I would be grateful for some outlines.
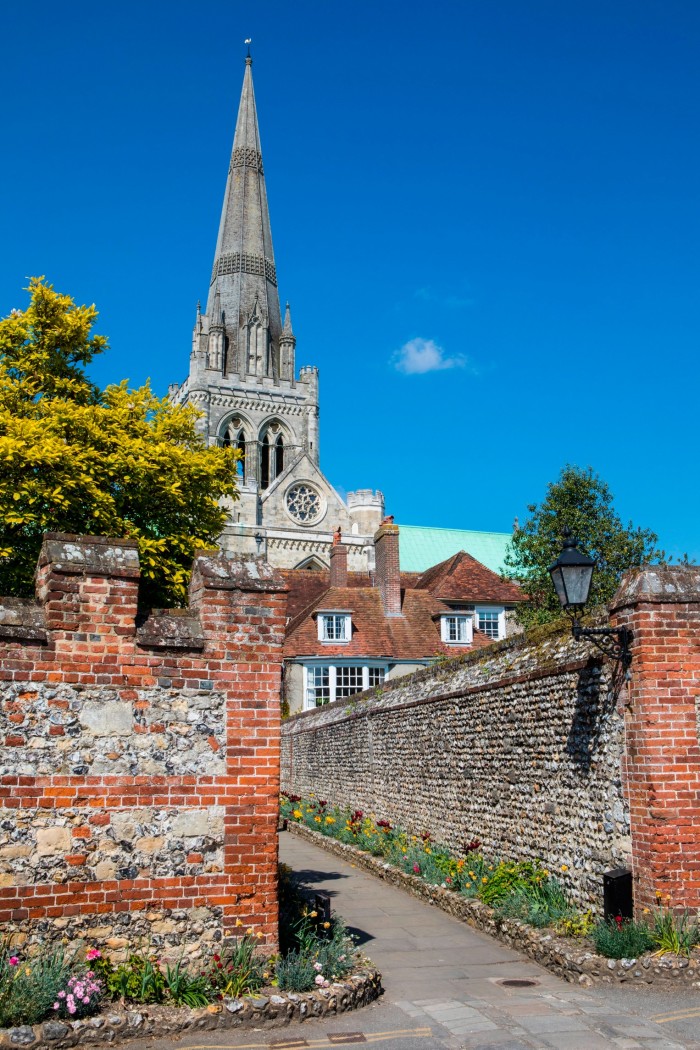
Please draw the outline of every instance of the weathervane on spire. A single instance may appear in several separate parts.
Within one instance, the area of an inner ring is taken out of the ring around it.
[[[246,38],[244,42],[248,47],[247,54],[247,58],[250,59],[251,57],[250,49],[250,45],[252,42],[252,38]]]

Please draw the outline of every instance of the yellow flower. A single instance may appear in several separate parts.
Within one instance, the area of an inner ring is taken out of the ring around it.
[[[335,823],[335,818],[331,816],[326,816],[325,821],[326,824],[329,825]]]
[[[25,973],[27,976],[31,975],[31,968],[27,967],[25,969]]]
[[[476,877],[474,872],[470,870],[469,873],[470,878],[473,879]]]
[[[432,852],[430,848],[426,846],[425,851],[426,854],[431,854]]]
[[[561,871],[564,872],[568,871],[568,867],[566,864],[562,864],[564,865],[561,865]]]
[[[331,923],[327,921],[322,924],[324,929],[329,929],[331,925]]]
[[[256,932],[256,936],[258,939],[262,939],[264,935],[262,931],[258,931]]]
[[[238,927],[242,926],[242,922],[240,918],[237,918],[235,924],[236,927]]]
[[[321,823],[321,817],[317,815],[314,817],[314,821],[318,823]]]
[[[650,913],[650,909],[646,907],[642,909],[642,913],[644,914],[648,914]]]
[[[300,819],[303,815],[301,810],[297,809],[296,808],[293,812],[293,817],[296,819]]]
[[[482,883],[485,884],[488,882],[488,878],[486,877],[482,877]]]
[[[549,871],[546,869],[543,870],[543,875],[546,877],[550,876],[549,875]]]
[[[309,917],[313,918],[317,917],[317,913],[318,914],[316,910],[314,910],[309,913]]]

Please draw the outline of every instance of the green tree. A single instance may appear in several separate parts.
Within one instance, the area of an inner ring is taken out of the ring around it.
[[[583,469],[567,464],[556,482],[550,484],[542,504],[528,506],[530,516],[523,526],[515,531],[505,561],[506,576],[520,581],[530,600],[517,610],[517,618],[525,627],[548,622],[562,614],[548,570],[561,551],[563,530],[568,527],[576,539],[578,548],[596,561],[589,601],[591,606],[605,604],[615,593],[622,575],[628,569],[663,558],[663,552],[657,549],[658,536],[650,530],[636,527],[630,522],[626,528],[613,508],[613,497],[606,483],[590,468]]]
[[[100,390],[85,374],[84,367],[107,348],[106,338],[91,333],[97,314],[95,306],[77,306],[69,296],[59,294],[42,278],[31,278],[29,307],[0,320],[0,594],[32,594],[33,575],[43,533],[49,531],[129,537],[138,540],[142,571],[141,601],[150,605],[181,604],[185,599],[190,567],[196,549],[213,546],[227,517],[219,501],[225,497],[236,499],[235,451],[207,446],[196,430],[197,411],[154,396],[148,384],[131,391],[125,382]]]

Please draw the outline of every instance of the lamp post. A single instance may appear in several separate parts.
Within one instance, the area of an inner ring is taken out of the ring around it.
[[[570,616],[572,623],[572,634],[575,640],[588,639],[605,654],[621,661],[624,667],[628,667],[632,658],[629,648],[632,638],[632,632],[626,628],[582,628],[580,622],[589,595],[595,563],[592,559],[578,550],[571,532],[567,526],[564,530],[564,543],[561,553],[549,569],[553,584],[563,610]]]

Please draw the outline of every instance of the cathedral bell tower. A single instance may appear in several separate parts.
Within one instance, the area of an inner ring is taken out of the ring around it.
[[[252,72],[251,55],[245,59],[245,70],[205,311],[197,303],[188,380],[169,389],[174,402],[194,404],[202,413],[201,434],[212,444],[233,445],[241,454],[238,481],[239,499],[230,506],[230,521],[220,541],[223,548],[242,553],[265,554],[273,564],[292,567],[312,558],[322,564],[327,560],[334,528],[341,523],[347,536],[354,524],[358,558],[363,568],[368,558],[352,511],[331,487],[319,469],[318,426],[318,368],[304,365],[295,379],[295,339],[288,302],[282,322]]]

